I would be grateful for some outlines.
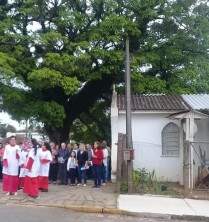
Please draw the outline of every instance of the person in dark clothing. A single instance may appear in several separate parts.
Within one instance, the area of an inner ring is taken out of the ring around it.
[[[93,177],[93,171],[92,167],[93,169],[92,164],[92,156],[93,150],[91,145],[90,144],[86,144],[86,150],[88,153],[88,161],[89,169],[87,169],[86,174],[87,175],[87,179],[91,179],[92,181]]]
[[[52,162],[50,164],[49,178],[50,182],[56,183],[57,179],[58,169],[58,151],[55,143],[54,142],[50,143],[50,144],[52,156]]]
[[[58,152],[58,176],[59,184],[60,184],[64,185],[63,184],[67,185],[68,184],[67,167],[67,163],[69,156],[69,152],[66,146],[66,143],[62,143],[61,146],[61,147]]]
[[[85,144],[81,143],[79,146],[79,149],[77,153],[78,170],[78,184],[79,186],[82,182],[83,179],[83,186],[86,186],[86,171],[88,167],[87,165],[88,157],[88,153],[85,149]]]
[[[2,180],[3,176],[2,172],[3,164],[3,158],[4,150],[3,145],[4,144],[0,143],[0,180]]]

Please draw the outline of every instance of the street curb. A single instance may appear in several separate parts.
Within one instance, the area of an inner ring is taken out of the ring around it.
[[[72,205],[50,204],[27,203],[17,203],[19,204],[14,204],[12,205],[27,206],[31,206],[56,208],[60,208],[67,209],[71,210],[75,212],[89,213],[106,214],[119,215],[136,217],[143,218],[153,218],[157,219],[176,220],[181,220],[198,221],[202,221],[209,222],[209,217],[202,216],[186,215],[179,215],[167,214],[147,213],[143,213],[133,212],[122,210],[115,208],[95,207],[91,207],[76,205],[78,206]]]
[[[202,216],[186,215],[178,216],[180,215],[173,215],[172,214],[171,219],[176,220],[184,220],[195,221],[199,220],[197,221],[202,221],[209,222],[209,217]]]

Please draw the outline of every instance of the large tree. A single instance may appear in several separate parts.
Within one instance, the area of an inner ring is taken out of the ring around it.
[[[7,1],[0,1],[0,92],[3,97],[3,109],[19,120],[32,118],[43,123],[49,137],[59,141],[67,139],[74,120],[80,117],[80,122],[87,124],[93,118],[91,114],[94,104],[110,100],[112,83],[123,83],[124,39],[129,36],[131,43],[133,91],[138,92],[204,92],[209,90],[208,62],[209,36],[209,8],[206,1],[186,0],[171,1],[167,0],[26,0],[19,0]]]

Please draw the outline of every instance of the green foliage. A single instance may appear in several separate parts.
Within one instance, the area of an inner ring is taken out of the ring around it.
[[[134,75],[133,73],[132,78],[132,88],[134,92],[138,92],[147,94],[150,93],[164,93],[167,91],[166,88],[166,81],[156,77],[147,76],[137,75],[139,74]]]
[[[159,183],[157,181],[156,174],[155,176],[155,171],[150,172],[144,168],[140,169],[138,169],[133,171],[133,183],[134,187],[137,192],[145,193],[150,192],[158,192],[160,190]]]
[[[49,102],[46,102],[37,106],[37,108],[36,113],[42,117],[43,121],[44,122],[48,124],[48,125],[62,127],[63,125],[63,121],[65,117],[65,113],[63,107],[55,102],[53,101]]]
[[[159,1],[159,11],[160,9],[162,14],[154,15],[153,11],[154,9],[149,12],[155,17],[149,26],[149,31],[146,31],[145,41],[142,40],[141,47],[138,53],[134,55],[133,66],[133,70],[138,70],[134,76],[134,85],[133,90],[136,92],[157,92],[189,93],[208,92],[208,83],[207,78],[209,69],[203,64],[208,64],[208,53],[206,52],[209,46],[208,36],[209,32],[208,28],[203,27],[209,24],[209,18],[202,9],[204,6],[206,11],[208,11],[208,6],[203,2],[194,6],[194,10],[191,12],[192,5],[194,5],[197,1],[173,1],[169,3],[165,3],[165,1]],[[147,85],[147,81],[142,81],[141,75],[147,77],[151,76],[154,81]],[[134,1],[134,7],[141,8],[143,4],[141,1]],[[139,65],[149,65],[151,68],[144,70],[139,70]],[[144,1],[144,4],[154,4],[158,1]],[[159,88],[159,84],[158,86],[159,79],[164,81]],[[207,81],[201,81],[199,77],[203,79]],[[138,78],[136,78],[137,72],[138,74]]]
[[[48,68],[42,68],[44,69],[35,70],[28,76],[29,81],[33,82],[34,86],[34,87],[41,88],[49,88],[54,87],[58,85],[59,85],[59,81],[62,77],[62,75],[61,73],[57,71],[51,70]]]
[[[151,172],[144,168],[140,169],[138,169],[133,171],[133,185],[135,192],[144,194],[146,193],[151,194],[164,195],[168,195],[176,197],[182,197],[182,193],[180,191],[181,189],[178,184],[172,183],[164,182],[157,180],[157,178],[154,170],[152,171]]]
[[[75,121],[72,127],[72,133],[71,138],[76,141],[80,142],[83,141],[83,142],[92,144],[94,141],[101,140],[106,140],[110,145],[110,136],[111,138],[110,129],[110,116],[109,112],[105,112],[102,110],[106,110],[109,106],[109,104],[103,101],[101,101],[96,103],[94,107],[89,110],[89,112],[83,113],[80,117],[80,118]]]
[[[184,189],[179,184],[175,183],[164,182],[157,180],[156,175],[154,170],[150,171],[144,168],[142,168],[133,171],[132,179],[133,185],[133,193],[148,194],[163,195],[167,195],[180,198],[184,197]],[[125,180],[120,183],[120,192],[123,193],[127,193],[128,191],[128,184]]]
[[[122,182],[120,185],[120,192],[123,193],[127,193],[128,191],[128,183],[126,182]]]
[[[115,83],[120,85],[124,83],[124,40],[128,36],[130,40],[132,81],[133,93],[203,93],[209,91],[209,57],[208,53],[209,45],[209,7],[206,1],[191,0],[187,1],[145,0],[110,0],[106,1],[94,0],[87,1],[81,0],[74,1],[70,0],[33,0],[21,1],[16,0],[12,1],[1,1],[0,6],[0,91],[4,100],[3,109],[19,120],[30,117],[44,123],[49,134],[58,132],[66,138],[72,125],[75,129],[73,133],[74,137],[83,134],[88,135],[86,141],[90,136],[90,130],[95,137],[107,137],[106,128],[102,127],[98,113],[105,124],[108,119],[106,113],[110,104],[111,85]],[[101,108],[97,107],[102,97],[108,105]],[[95,121],[88,117],[91,111]],[[73,126],[74,119],[81,119],[76,121]]]
[[[15,59],[10,57],[6,53],[0,52],[0,72],[1,74],[0,79],[2,79],[6,81],[6,82],[12,78],[13,76],[14,78],[14,72],[12,67],[15,65]]]
[[[67,96],[75,93],[80,85],[79,82],[76,77],[72,77],[64,76],[59,71],[48,69],[50,68],[42,68],[44,69],[35,70],[30,74],[29,75],[28,79],[30,82],[30,86],[31,86],[35,89],[44,89],[57,87],[61,87]]]

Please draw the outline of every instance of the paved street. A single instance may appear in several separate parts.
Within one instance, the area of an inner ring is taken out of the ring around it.
[[[35,207],[24,207],[13,205],[0,205],[0,221],[13,222],[43,222],[41,221],[48,222],[56,222],[61,220],[62,218],[62,222],[114,222],[118,221],[125,222],[166,222],[169,220],[159,219],[139,218],[133,217],[113,215],[91,214],[72,212],[73,211],[57,208]],[[180,221],[172,220],[172,222],[182,222]],[[183,221],[186,222],[188,221]]]

